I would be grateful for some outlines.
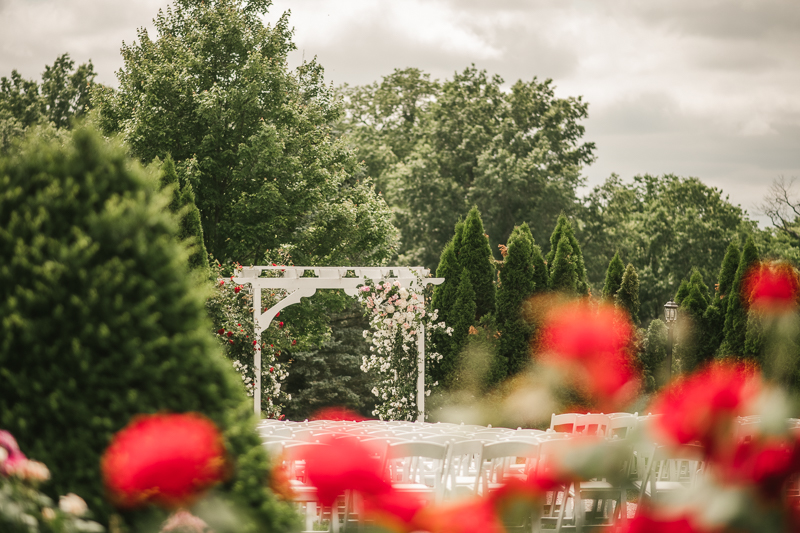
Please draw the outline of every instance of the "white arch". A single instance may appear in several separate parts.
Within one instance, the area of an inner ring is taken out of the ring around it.
[[[415,283],[439,285],[444,282],[444,278],[429,278],[430,270],[422,267],[314,267],[292,266],[244,266],[238,276],[232,279],[233,283],[242,284],[249,283],[253,289],[253,308],[254,330],[256,339],[255,370],[254,412],[259,415],[261,411],[261,332],[269,327],[276,314],[289,305],[299,303],[301,298],[313,296],[318,289],[339,289],[351,296],[356,296],[358,286],[365,284],[368,279],[373,280],[391,278],[401,282],[405,287],[412,287]],[[425,346],[424,327],[420,327],[418,333],[418,369],[417,392],[418,420],[424,420],[424,368]],[[271,307],[261,312],[261,289],[281,289],[289,291],[288,295]],[[260,277],[263,271],[274,271],[280,273],[280,277]],[[313,272],[316,277],[303,277],[308,272]]]

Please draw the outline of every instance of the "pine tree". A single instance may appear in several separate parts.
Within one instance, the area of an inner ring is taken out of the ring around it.
[[[756,265],[759,260],[759,254],[752,237],[748,237],[742,251],[728,299],[725,317],[724,336],[724,341],[721,349],[722,355],[737,355],[742,356],[745,352],[745,340],[748,320],[746,307],[741,294],[743,280],[749,269]]]
[[[489,241],[485,234],[480,214],[477,208],[473,207],[470,211],[464,223],[463,234],[458,252],[458,261],[464,274],[469,277],[475,294],[476,314],[478,318],[495,312],[495,268]]]
[[[708,360],[718,353],[724,339],[724,328],[728,299],[740,257],[739,247],[735,242],[731,242],[728,246],[726,253],[722,262],[714,295],[703,317],[705,328],[704,339],[701,344],[702,360]]]
[[[555,291],[559,291],[570,294],[575,294],[577,291],[577,281],[578,277],[576,269],[576,265],[573,258],[573,249],[570,243],[567,235],[563,235],[557,246],[556,252],[551,269],[550,288]]]
[[[639,324],[639,318],[640,303],[639,298],[639,284],[638,273],[633,265],[630,262],[625,269],[618,292],[615,295],[615,304],[619,307],[625,310],[633,324]]]
[[[447,352],[441,352],[443,357],[438,366],[439,381],[440,385],[446,388],[450,388],[456,385],[455,381],[460,368],[461,358],[461,353],[467,341],[470,327],[475,323],[476,303],[476,296],[469,276],[463,275],[460,280],[456,300],[451,312],[449,325],[452,329],[452,341],[448,347]]]
[[[618,292],[622,283],[623,275],[625,271],[625,267],[617,251],[613,257],[609,264],[606,274],[604,286],[602,292],[602,298],[609,300],[613,300],[615,296]]]
[[[172,157],[168,154],[161,166],[161,176],[159,180],[159,190],[171,188],[171,200],[169,204],[170,211],[179,217],[179,226],[178,237],[190,250],[189,262],[190,267],[194,269],[206,269],[208,265],[208,256],[204,242],[200,214],[195,202],[193,191],[189,182],[180,183],[178,177]]]
[[[547,263],[550,269],[550,276],[552,279],[552,274],[557,254],[557,247],[560,242],[562,237],[566,236],[571,247],[572,260],[575,265],[576,279],[576,287],[575,291],[580,295],[589,295],[589,288],[583,256],[578,242],[576,238],[571,224],[564,214],[560,215],[556,226],[551,237],[551,249],[547,256]]]
[[[709,298],[709,291],[708,287],[705,283],[702,275],[697,268],[693,268],[690,275],[689,281],[690,287],[697,287],[700,297],[701,297],[704,308],[708,306],[711,302]]]
[[[506,359],[508,376],[519,372],[529,360],[529,344],[531,329],[521,315],[521,307],[524,301],[534,293],[535,289],[533,258],[533,243],[530,233],[517,227],[513,231],[508,242],[508,250],[500,275],[500,284],[497,294],[497,320],[500,337],[498,341],[498,354]]]

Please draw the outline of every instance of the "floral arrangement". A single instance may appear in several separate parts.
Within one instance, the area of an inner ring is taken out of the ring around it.
[[[268,330],[262,331],[260,345],[256,342],[253,318],[253,292],[250,284],[238,285],[232,280],[241,273],[242,267],[238,263],[232,266],[232,275],[222,276],[223,267],[217,264],[217,281],[213,294],[206,303],[214,324],[216,337],[221,344],[225,354],[241,377],[246,394],[252,398],[255,388],[255,353],[261,352],[262,375],[261,379],[262,395],[262,411],[267,418],[282,418],[281,409],[292,397],[281,389],[288,376],[289,363],[285,350],[297,347],[300,334],[290,325],[280,319],[280,312]],[[264,311],[287,295],[281,289],[268,292],[262,291],[261,300]]]
[[[20,449],[14,437],[8,431],[0,430],[0,530],[4,533],[96,533],[104,531],[104,527],[97,523],[84,518],[90,514],[84,499],[72,493],[60,497],[57,505],[47,496],[38,490],[39,485],[50,479],[50,472],[43,463],[28,459]]]
[[[437,322],[437,309],[427,313],[425,305],[429,299],[419,287],[423,287],[420,279],[411,287],[403,287],[400,281],[387,278],[376,284],[371,280],[359,288],[358,298],[370,320],[370,330],[364,330],[364,337],[370,339],[370,356],[364,358],[361,369],[365,372],[374,371],[379,375],[379,382],[372,392],[380,400],[373,414],[383,420],[413,420],[417,418],[416,386],[418,373],[417,333],[423,327],[427,346],[433,331],[439,329],[451,334],[452,330],[442,322]],[[443,358],[434,351],[426,352],[425,371],[428,376],[430,368]],[[430,395],[431,387],[439,384],[425,381],[426,395]]]

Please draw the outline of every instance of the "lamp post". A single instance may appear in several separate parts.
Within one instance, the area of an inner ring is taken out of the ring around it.
[[[673,325],[677,318],[677,313],[678,305],[672,299],[664,305],[665,311],[665,319],[668,329],[668,381],[671,380],[672,368],[673,340]]]

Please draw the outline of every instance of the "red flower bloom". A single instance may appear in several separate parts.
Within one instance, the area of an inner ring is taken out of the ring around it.
[[[220,286],[223,286],[225,284],[225,280],[220,280]]]
[[[241,286],[237,286],[234,288],[234,292],[236,293],[240,292],[241,288]]]
[[[229,343],[232,344],[234,344],[234,341],[231,339],[229,339]]]
[[[217,332],[219,335],[223,335],[225,333],[225,329],[223,328],[222,328],[217,331]]]
[[[376,453],[366,444],[350,437],[337,437],[327,439],[324,446],[316,446],[305,454],[306,473],[308,482],[317,488],[319,501],[324,505],[332,505],[338,496],[349,490],[355,490],[365,495],[381,495],[391,491],[391,485],[381,477],[381,464]]]
[[[229,338],[233,336],[233,332],[231,331],[229,331],[228,330],[227,335]]]
[[[575,386],[590,397],[599,408],[612,408],[621,406],[633,399],[639,389],[639,372],[631,355],[632,329],[624,313],[611,306],[602,306],[598,309],[594,309],[584,302],[574,302],[559,307],[547,314],[540,335],[541,363],[563,368],[574,381]]]
[[[110,498],[120,508],[133,508],[152,503],[169,509],[189,505],[207,489],[223,480],[226,476],[227,464],[223,439],[213,422],[198,413],[141,415],[133,419],[130,424],[115,435],[100,461],[104,482]]]
[[[348,409],[340,407],[327,407],[319,410],[312,414],[309,420],[321,420],[344,421],[355,421],[357,422],[367,420],[366,418]]]
[[[282,321],[280,321],[278,326],[279,328],[283,328],[284,326],[284,322]]]
[[[656,423],[656,430],[669,441],[678,444],[684,444],[699,441],[710,455],[715,455],[716,451],[730,441],[730,433],[735,417],[745,414],[759,392],[760,384],[756,376],[741,364],[715,363],[694,374],[670,384],[653,402],[651,412],[661,414]]]
[[[710,530],[698,527],[688,516],[661,517],[645,512],[639,514],[628,522],[626,526],[620,529],[620,533],[702,533]]]
[[[293,339],[291,343],[292,346],[295,346],[297,344],[297,340],[295,339]]]
[[[270,367],[269,370],[270,373],[273,373],[274,371],[274,367]]]
[[[276,317],[280,317],[280,312],[278,312],[275,317],[278,318]]]
[[[775,500],[780,498],[787,480],[794,474],[800,471],[800,447],[795,439],[769,437],[763,440],[756,439],[738,444],[730,457],[720,465],[719,469],[723,478],[729,482],[751,484],[757,485],[764,495]]]
[[[789,263],[762,263],[752,267],[744,279],[743,290],[743,300],[748,303],[750,308],[767,313],[780,313],[794,310],[797,305],[798,295],[800,291],[800,282],[794,269]]]

